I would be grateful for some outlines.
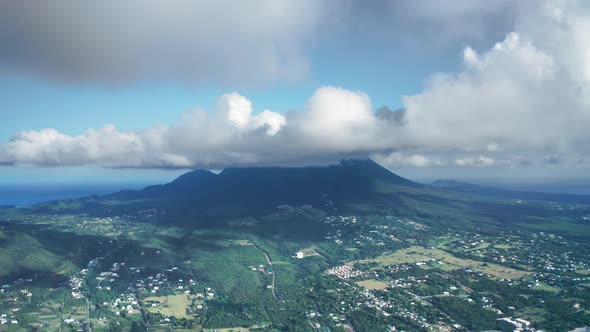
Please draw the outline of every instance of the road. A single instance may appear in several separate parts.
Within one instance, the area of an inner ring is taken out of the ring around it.
[[[62,328],[63,320],[63,312],[65,305],[65,294],[62,300],[61,306],[59,310],[59,321],[58,332],[61,332]]]
[[[274,298],[278,301],[278,298],[275,291],[275,284],[276,276],[272,260],[268,252],[256,244],[257,243],[252,242],[255,247],[264,253],[265,256],[268,264],[271,268],[272,276],[271,290]]]
[[[185,264],[186,264],[189,271],[192,276],[194,281],[196,282],[197,280],[196,275],[195,275],[191,265],[192,261],[190,260],[186,261]]]
[[[129,277],[132,281],[130,285],[132,291],[135,296],[137,302],[139,307],[142,318],[143,321],[147,331],[148,328],[149,330],[149,324],[143,303],[141,300],[139,292],[134,286],[135,278],[130,275],[128,271],[127,270]]]
[[[87,326],[87,330],[88,332],[92,332],[92,327],[90,317],[90,303],[88,299],[89,298],[84,297],[84,298],[86,302]]]

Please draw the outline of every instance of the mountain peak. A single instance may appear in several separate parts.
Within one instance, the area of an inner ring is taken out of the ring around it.
[[[215,177],[216,175],[212,172],[208,170],[204,169],[197,169],[181,175],[174,180],[173,179],[172,183],[191,182],[198,181],[204,179],[210,179]]]
[[[175,210],[179,213],[186,213],[187,208],[200,215],[225,216],[255,215],[272,211],[279,205],[301,206],[306,205],[324,207],[329,200],[332,208],[336,206],[343,207],[383,200],[382,188],[416,187],[420,185],[396,175],[370,159],[344,159],[338,165],[305,167],[244,167],[228,168],[217,175],[207,170],[200,169],[186,173],[169,184],[149,187],[138,192],[130,192],[118,195],[117,197],[135,200],[139,198],[157,201],[169,211]]]
[[[196,169],[198,170],[191,171],[180,176],[166,186],[170,187],[183,190],[190,190],[194,189],[198,187],[206,186],[210,184],[215,180],[217,176],[209,170],[201,169]]]
[[[369,158],[362,159],[344,159],[340,161],[341,167],[360,173],[360,174],[369,178],[380,179],[395,183],[397,184],[413,186],[418,186],[418,184],[405,178],[401,177],[382,166],[373,160]]]
[[[360,158],[358,159],[341,159],[340,161],[340,165],[344,167],[372,167],[381,168],[383,167],[371,159],[369,158]]]

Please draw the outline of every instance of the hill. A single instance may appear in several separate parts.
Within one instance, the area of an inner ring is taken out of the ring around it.
[[[485,186],[454,180],[444,179],[446,180],[437,180],[431,184],[435,187],[470,193],[488,196],[512,198],[526,200],[546,201],[565,202],[586,204],[590,202],[590,195],[584,195],[561,193],[549,193],[529,191],[512,190],[489,186]]]

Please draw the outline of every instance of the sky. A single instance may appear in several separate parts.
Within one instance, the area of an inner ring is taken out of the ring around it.
[[[414,179],[450,178],[513,181],[589,181],[590,159],[590,4],[585,1],[542,0],[536,1],[351,0],[157,1],[89,1],[59,0],[39,3],[10,0],[0,2],[0,181],[11,184],[45,182],[139,183],[164,182],[191,168],[221,169],[232,166],[331,164],[342,158],[369,157],[401,175]]]

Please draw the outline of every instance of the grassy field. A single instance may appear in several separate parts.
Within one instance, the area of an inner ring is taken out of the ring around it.
[[[391,253],[384,254],[372,259],[360,261],[364,263],[377,263],[380,267],[399,264],[412,264],[417,262],[434,260],[444,262],[439,267],[444,270],[453,270],[461,268],[467,268],[487,274],[497,278],[502,278],[509,279],[520,278],[530,274],[530,272],[518,270],[491,263],[485,263],[469,259],[458,258],[447,252],[439,249],[431,249],[419,246],[414,246]],[[355,262],[351,262],[353,265]]]
[[[550,232],[561,235],[582,238],[586,238],[590,237],[590,223],[584,223],[574,222],[571,220],[566,218],[560,219],[550,220],[539,218],[528,218],[534,220],[527,222],[521,222],[517,225],[533,231],[539,231]]]
[[[388,287],[387,283],[378,280],[370,279],[369,280],[365,280],[356,282],[356,284],[365,288],[372,290],[382,290]]]
[[[254,245],[251,241],[242,239],[240,240],[234,240],[235,244],[243,246],[252,246]]]
[[[535,290],[548,291],[546,292],[557,293],[561,290],[546,283],[540,283],[539,285],[534,287]]]
[[[485,242],[484,243],[480,243],[480,244],[473,248],[468,249],[465,251],[473,251],[487,248],[492,244]]]
[[[185,294],[176,294],[178,295],[173,295],[157,297],[151,297],[144,299],[145,302],[149,302],[154,301],[161,304],[157,307],[146,306],[146,309],[151,312],[156,312],[161,314],[165,316],[171,316],[179,318],[190,318],[186,313],[187,309],[191,303],[192,299],[191,295]]]
[[[299,251],[298,254],[302,255],[305,259],[305,257],[315,256],[319,256],[320,254],[312,247],[308,248],[306,248]]]

